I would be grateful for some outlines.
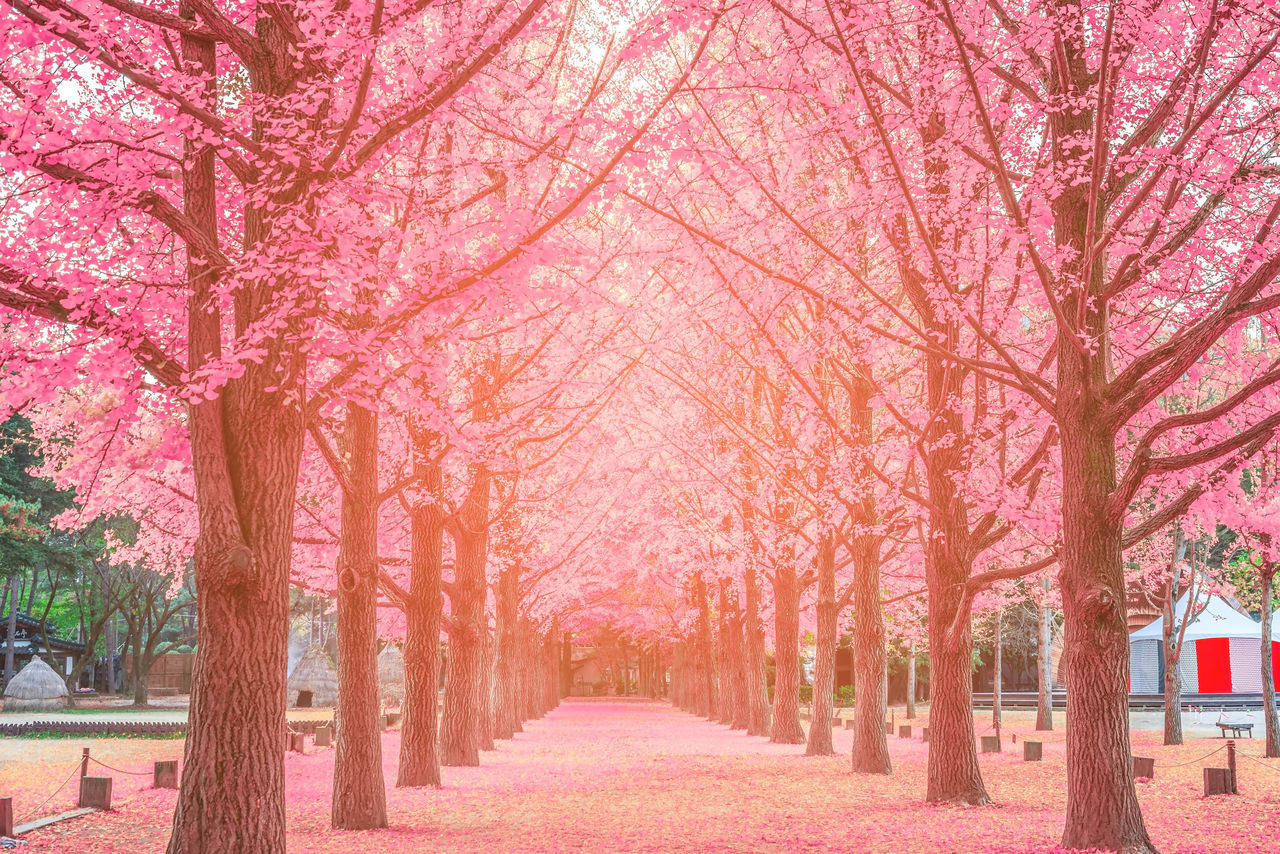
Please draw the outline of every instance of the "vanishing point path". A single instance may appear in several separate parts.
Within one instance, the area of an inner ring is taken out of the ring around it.
[[[979,809],[924,805],[926,745],[918,739],[889,739],[896,773],[890,777],[855,776],[848,771],[850,735],[836,732],[837,757],[805,758],[803,745],[778,745],[694,717],[657,701],[571,698],[495,751],[483,753],[481,768],[444,768],[445,786],[438,790],[387,790],[391,828],[377,832],[335,832],[328,829],[332,748],[287,755],[290,851],[373,854],[385,852],[793,852],[1037,852],[1054,850],[1064,809],[1065,768],[1061,732],[1047,734],[1044,763],[1023,763],[1020,746],[983,758],[984,775],[997,805]],[[117,778],[117,810],[63,823],[31,835],[28,852],[163,852],[176,793]],[[1160,815],[1151,825],[1162,852],[1269,851],[1274,847],[1253,847],[1239,827],[1240,800],[1196,798],[1200,769],[1193,764],[1141,789],[1144,808]],[[1259,767],[1246,810],[1273,826],[1280,815],[1280,773]],[[150,763],[135,753],[117,756],[111,750],[138,751],[140,742],[94,741],[95,754],[126,769],[147,769]],[[394,730],[384,735],[385,779],[394,782],[399,736]],[[1206,752],[1205,740],[1155,754],[1168,764]],[[167,755],[180,755],[180,741],[154,742]],[[67,750],[77,754],[80,742],[67,741]],[[1259,837],[1274,846],[1272,833]]]

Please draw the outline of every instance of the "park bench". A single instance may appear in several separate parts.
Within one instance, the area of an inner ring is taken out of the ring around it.
[[[1220,722],[1216,724],[1220,728],[1222,738],[1227,737],[1228,730],[1230,730],[1233,738],[1240,738],[1242,732],[1247,732],[1249,737],[1252,738],[1252,731],[1253,723],[1249,722]]]

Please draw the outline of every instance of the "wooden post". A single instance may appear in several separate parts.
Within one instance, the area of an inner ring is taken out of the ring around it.
[[[1237,781],[1236,751],[1235,740],[1230,738],[1227,742],[1227,755],[1228,763],[1230,792],[1233,794],[1238,794]]]
[[[1023,745],[1024,761],[1042,761],[1042,743],[1038,741],[1034,741],[1024,740]]]
[[[843,722],[844,729],[850,730],[855,728],[855,723],[853,719],[845,719]]]
[[[1133,756],[1132,759],[1132,773],[1134,778],[1145,778],[1149,779],[1154,778],[1154,758]]]
[[[314,742],[316,747],[329,747],[332,743],[332,731],[330,727],[326,726],[321,726],[316,729]]]
[[[86,776],[81,778],[80,785],[78,806],[82,808],[89,807],[105,810],[111,810],[112,778],[108,777],[94,777]]]
[[[90,757],[90,748],[86,747],[82,749],[82,753],[79,776],[82,780],[87,777]]]
[[[305,745],[303,733],[289,733],[289,749],[295,752],[301,753],[305,753],[304,745]]]
[[[912,727],[909,725],[903,725],[898,727],[898,738],[910,739],[912,736]]]
[[[168,760],[166,761],[155,761],[153,772],[153,788],[178,789],[177,775],[178,771],[178,760]]]
[[[926,743],[930,741],[930,728],[925,726],[922,730],[922,740]]]
[[[1224,794],[1230,794],[1230,769],[1222,768],[1204,768],[1203,772],[1205,796]]]
[[[12,801],[11,797],[0,798],[0,836],[12,838],[14,835],[14,819]]]

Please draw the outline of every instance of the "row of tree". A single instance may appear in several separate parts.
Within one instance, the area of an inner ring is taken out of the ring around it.
[[[948,0],[681,2],[643,10],[623,1],[425,4],[407,0],[274,3],[11,0],[4,14],[1,160],[0,303],[8,313],[0,401],[27,414],[41,440],[66,444],[55,468],[90,517],[123,509],[145,524],[118,556],[176,568],[193,555],[200,633],[185,767],[170,850],[284,850],[283,703],[291,583],[335,598],[341,712],[332,819],[342,828],[385,824],[374,661],[379,633],[403,632],[410,693],[399,783],[431,785],[436,761],[461,765],[550,701],[553,652],[563,630],[610,624],[644,650],[646,675],[677,662],[680,699],[709,714],[716,697],[752,732],[799,744],[797,643],[811,596],[820,698],[830,696],[834,635],[846,608],[855,614],[855,769],[889,772],[882,722],[888,638],[928,645],[931,687],[928,800],[986,804],[970,700],[974,615],[1022,585],[1044,614],[1061,603],[1071,710],[1065,847],[1151,851],[1131,777],[1127,709],[1126,552],[1173,527],[1235,530],[1270,567],[1268,454],[1279,419],[1275,325],[1280,267],[1276,17],[1264,0],[1192,3]],[[450,649],[440,733],[433,731],[441,633]],[[770,637],[778,666],[772,711],[761,674]]]

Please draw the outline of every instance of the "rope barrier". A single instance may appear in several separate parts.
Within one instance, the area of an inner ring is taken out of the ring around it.
[[[44,808],[70,781],[79,771],[81,766],[81,760],[77,759],[71,772],[68,776],[33,812],[38,816]]]
[[[1173,764],[1155,764],[1154,768],[1177,768],[1198,763],[1226,749],[1227,745],[1224,744],[1220,747],[1203,756],[1196,759],[1181,763]]]
[[[149,776],[152,772],[142,771],[144,772],[135,772],[129,771],[112,766],[102,762],[94,757],[90,756],[90,760],[96,764],[113,771],[127,775],[140,776]]]
[[[1258,758],[1237,751],[1237,756],[1241,756],[1267,769],[1280,774],[1280,769],[1264,762]]]

